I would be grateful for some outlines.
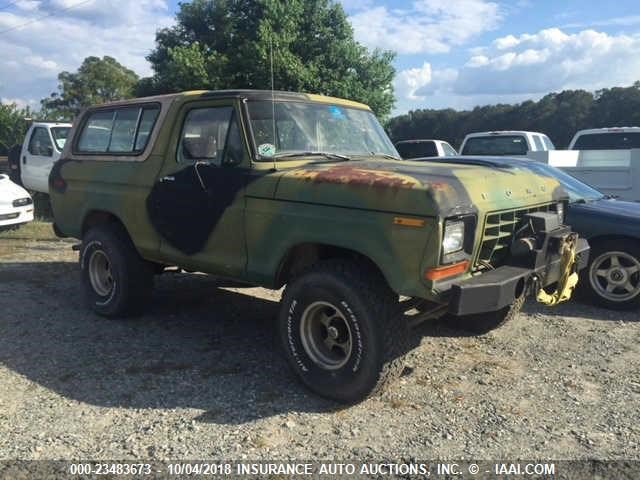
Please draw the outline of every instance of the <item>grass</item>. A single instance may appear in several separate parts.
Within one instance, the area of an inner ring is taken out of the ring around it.
[[[9,240],[32,241],[53,241],[58,240],[53,231],[52,224],[49,222],[37,220],[20,226],[17,230],[13,230],[0,232],[0,240],[9,239]]]

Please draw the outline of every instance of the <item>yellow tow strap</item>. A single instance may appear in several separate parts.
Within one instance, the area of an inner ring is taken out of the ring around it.
[[[557,288],[552,294],[548,294],[543,288],[540,288],[537,294],[537,301],[548,306],[554,306],[565,301],[569,300],[578,282],[578,274],[574,271],[574,267],[576,260],[576,245],[577,237],[574,235],[569,235],[563,243],[561,255],[562,255],[562,274],[557,284]]]

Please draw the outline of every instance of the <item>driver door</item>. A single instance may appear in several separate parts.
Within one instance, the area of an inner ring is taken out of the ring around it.
[[[22,156],[21,174],[23,183],[27,188],[41,192],[48,192],[48,175],[54,160],[54,146],[48,129],[44,127],[34,127],[30,137],[26,151],[23,151]]]
[[[183,107],[177,125],[178,134],[173,134],[165,161],[148,199],[148,209],[151,222],[161,237],[160,255],[169,263],[196,270],[236,278],[244,276],[247,258],[244,225],[244,190],[250,163],[241,128],[238,110],[232,101],[188,104]]]

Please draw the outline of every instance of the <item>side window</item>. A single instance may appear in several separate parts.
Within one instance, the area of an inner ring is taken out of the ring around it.
[[[86,123],[82,131],[78,144],[78,149],[82,152],[96,153],[97,152],[107,152],[109,145],[115,112],[111,111],[99,111],[92,114]]]
[[[545,150],[543,143],[539,135],[532,135],[534,142],[536,151],[541,151]]]
[[[456,156],[458,155],[455,149],[445,142],[444,143],[443,141],[442,146],[445,156]]]
[[[233,114],[233,106],[200,108],[189,111],[185,119],[178,148],[177,161],[181,163],[189,163],[199,161],[204,161],[219,165],[223,164],[223,157],[229,129]]]
[[[145,149],[159,113],[159,108],[154,106],[136,107],[126,107],[113,110],[100,110],[92,113],[84,125],[77,144],[78,151],[82,153],[129,154],[139,154]]]
[[[142,117],[141,117],[136,139],[135,150],[137,151],[141,151],[145,149],[159,113],[159,108],[155,107],[151,108],[147,108],[143,109]]]
[[[116,111],[110,140],[108,148],[108,152],[115,153],[131,153],[134,149],[134,144],[140,108],[121,109]]]
[[[49,157],[53,155],[53,145],[50,138],[49,134],[46,128],[40,127],[36,127],[33,132],[29,143],[28,150],[30,154],[38,156],[49,156]]]

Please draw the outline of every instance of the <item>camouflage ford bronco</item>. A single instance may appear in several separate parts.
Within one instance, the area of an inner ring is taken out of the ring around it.
[[[52,170],[49,181],[57,235],[80,238],[81,286],[94,311],[109,318],[140,312],[151,297],[153,275],[172,265],[273,289],[284,287],[277,329],[287,360],[305,384],[320,395],[345,402],[358,401],[377,391],[401,372],[401,358],[409,342],[409,323],[445,315],[469,328],[492,328],[517,314],[527,293],[559,281],[565,269],[583,267],[588,246],[561,223],[566,196],[556,181],[524,170],[483,165],[428,164],[402,161],[367,105],[324,96],[282,92],[244,91],[201,91],[131,100],[90,108],[78,117],[61,157]],[[561,251],[570,241],[580,260],[567,264]]]

